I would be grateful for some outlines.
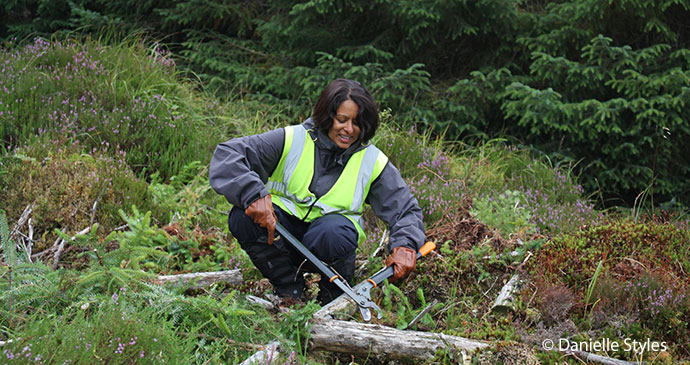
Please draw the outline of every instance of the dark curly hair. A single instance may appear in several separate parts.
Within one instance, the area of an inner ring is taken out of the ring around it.
[[[361,143],[365,144],[370,141],[373,137],[379,125],[379,118],[378,109],[375,100],[367,90],[359,82],[343,78],[339,78],[331,82],[322,92],[314,107],[312,118],[317,128],[327,134],[333,124],[333,119],[339,106],[346,100],[351,100],[358,105],[359,111],[355,123],[360,129],[360,135]]]

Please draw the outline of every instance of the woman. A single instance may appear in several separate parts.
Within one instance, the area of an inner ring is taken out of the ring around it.
[[[211,161],[209,176],[211,186],[233,205],[228,221],[230,231],[258,269],[273,285],[275,293],[282,298],[302,299],[305,282],[302,274],[304,259],[289,243],[274,238],[276,220],[284,226],[320,259],[349,281],[354,277],[355,250],[364,239],[362,213],[365,202],[371,205],[375,214],[390,226],[388,266],[394,265],[393,281],[402,278],[415,268],[417,251],[425,239],[421,210],[396,168],[381,151],[370,143],[379,125],[377,106],[372,96],[360,83],[345,79],[336,79],[323,90],[313,110],[313,115],[302,124],[278,129],[261,134],[232,139],[217,146]],[[343,293],[325,277],[321,279],[318,299],[323,305]]]

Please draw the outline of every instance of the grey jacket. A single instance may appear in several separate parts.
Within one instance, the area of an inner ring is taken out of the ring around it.
[[[280,128],[265,133],[237,138],[218,144],[210,162],[209,176],[210,184],[217,193],[224,195],[230,204],[245,209],[257,199],[270,193],[265,185],[280,160],[284,143],[284,129]],[[389,251],[398,246],[405,246],[418,250],[424,242],[425,236],[421,210],[416,199],[411,193],[396,167],[389,161],[380,175],[372,184],[366,200],[377,216],[389,225],[390,233]],[[315,128],[312,120],[308,119],[303,124],[315,142],[316,150],[314,176],[309,189],[318,199],[329,191],[339,177],[351,155],[366,147],[357,142],[345,150],[341,149],[325,134]]]

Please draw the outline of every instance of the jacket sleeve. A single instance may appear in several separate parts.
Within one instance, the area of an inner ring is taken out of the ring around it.
[[[372,184],[367,199],[375,214],[387,223],[390,230],[389,251],[396,247],[405,246],[417,250],[422,246],[426,237],[424,228],[422,211],[416,198],[413,196],[398,170],[392,163],[388,162],[381,174]]]
[[[245,209],[257,199],[270,193],[264,185],[276,167],[281,157],[285,137],[283,128],[261,134],[235,138],[217,145],[209,167],[209,183],[217,193],[224,195],[230,204]]]

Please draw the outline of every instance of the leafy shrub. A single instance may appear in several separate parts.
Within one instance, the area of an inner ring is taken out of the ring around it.
[[[235,256],[233,250],[240,250],[234,245],[228,245],[223,237],[218,234],[217,230],[203,231],[198,225],[192,231],[186,230],[182,224],[173,223],[162,228],[170,235],[165,247],[169,255],[164,269],[169,272],[184,271],[198,272],[236,269],[245,264],[242,256]]]
[[[162,223],[172,223],[179,221],[188,228],[200,225],[207,226],[224,227],[227,223],[225,217],[217,213],[229,211],[230,207],[224,197],[214,192],[208,182],[208,165],[204,165],[199,161],[193,161],[181,168],[180,173],[169,178],[169,183],[162,182],[158,171],[152,174],[150,183],[148,188],[151,193],[153,202],[164,210],[169,212],[170,216]]]
[[[476,215],[479,220],[494,228],[498,229],[506,237],[513,233],[519,236],[525,236],[534,232],[534,227],[530,224],[531,216],[529,212],[525,207],[525,194],[518,191],[507,190],[494,198],[490,196],[486,197],[481,196],[474,200],[474,205],[472,213]]]
[[[584,192],[572,170],[563,166],[554,166],[542,155],[533,153],[528,150],[504,145],[504,141],[496,140],[470,148],[464,148],[459,151],[463,162],[460,174],[465,176],[470,189],[475,192],[474,210],[475,214],[482,214],[480,220],[498,227],[503,223],[520,222],[517,228],[521,228],[522,233],[555,234],[575,231],[582,225],[594,223],[600,218],[592,203],[584,197]],[[503,233],[510,231],[511,227],[506,226]]]
[[[690,262],[688,255],[690,244],[690,232],[685,228],[681,228],[672,223],[649,220],[644,223],[633,221],[629,219],[620,219],[585,227],[580,231],[555,237],[544,245],[528,264],[530,272],[534,275],[545,279],[563,283],[581,292],[587,287],[586,282],[593,277],[598,263],[603,262],[603,273],[617,273],[622,278],[627,279],[636,276],[635,270],[631,272],[625,264],[626,260],[634,260],[650,270],[659,270],[680,279],[686,277],[685,273],[690,269]]]

